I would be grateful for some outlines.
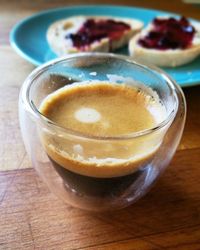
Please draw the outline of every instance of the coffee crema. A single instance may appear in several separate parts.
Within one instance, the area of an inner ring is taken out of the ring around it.
[[[98,137],[102,139],[100,140],[93,138],[82,138],[69,134],[68,138],[56,137],[42,133],[42,141],[48,155],[56,167],[63,170],[58,172],[68,171],[85,176],[99,178],[108,178],[124,176],[131,174],[136,170],[143,167],[150,162],[161,143],[162,139],[161,132],[156,132],[132,139],[115,140],[115,136],[122,137],[153,128],[166,118],[166,111],[164,107],[161,103],[157,94],[151,89],[134,87],[123,84],[117,84],[109,82],[99,81],[91,81],[72,84],[64,87],[52,93],[45,98],[40,106],[40,112],[46,117],[62,127],[90,137]],[[107,137],[114,137],[109,140],[105,141]]]

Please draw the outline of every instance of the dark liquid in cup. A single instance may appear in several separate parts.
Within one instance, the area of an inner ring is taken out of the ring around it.
[[[143,145],[144,141],[136,138],[129,140],[102,140],[86,138],[81,138],[69,134],[64,136],[57,136],[46,133],[42,134],[42,142],[55,169],[62,178],[66,189],[79,195],[94,196],[106,198],[117,196],[121,196],[127,189],[132,188],[139,182],[143,183],[148,176],[152,168],[151,163],[153,157],[159,146],[159,135],[146,137],[148,145],[145,149]],[[163,117],[164,113],[163,107],[160,103],[158,97],[135,87],[129,87],[123,84],[112,84],[104,82],[98,82],[94,83],[84,83],[65,87],[49,95],[43,102],[40,107],[40,112],[48,118],[55,122],[62,127],[73,130],[86,135],[100,137],[108,137],[123,136],[135,132],[151,128],[155,126]]]
[[[132,187],[139,182],[144,183],[144,182],[148,175],[149,171],[151,171],[151,166],[150,164],[147,166],[135,171],[134,173],[127,175],[118,177],[104,178],[100,178],[81,175],[68,170],[64,168],[58,164],[50,158],[51,162],[52,162],[54,167],[58,173],[62,178],[64,182],[65,188],[70,191],[82,196],[92,196],[104,198],[118,197],[123,195],[124,191]],[[150,179],[149,181],[151,181],[151,177]]]

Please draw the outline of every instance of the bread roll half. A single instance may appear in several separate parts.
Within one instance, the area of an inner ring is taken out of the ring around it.
[[[138,44],[139,39],[144,37],[152,28],[152,24],[150,24],[144,29],[129,41],[129,50],[130,56],[134,58],[134,59],[144,63],[153,64],[157,66],[166,67],[174,67],[178,66],[183,65],[190,62],[195,59],[199,54],[200,56],[200,23],[196,22],[191,22],[196,31],[193,39],[192,42],[191,46],[185,49],[169,49],[163,50],[155,49],[151,49],[143,47]]]
[[[117,18],[106,16],[75,16],[58,21],[54,23],[48,28],[47,33],[47,40],[51,48],[58,56],[62,56],[71,53],[86,51],[90,51],[107,52],[115,50],[122,47],[127,44],[131,38],[138,32],[142,29],[143,25],[141,21],[135,19],[123,18]],[[81,49],[74,46],[72,40],[68,36],[68,35],[77,33],[87,19],[102,20],[110,19],[116,21],[123,22],[129,25],[130,29],[125,31],[120,38],[111,40],[110,41],[108,37],[95,41],[88,46],[84,47],[84,50]]]

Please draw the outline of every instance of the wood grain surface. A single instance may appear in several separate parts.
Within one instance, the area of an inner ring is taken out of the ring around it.
[[[128,208],[117,212],[104,214],[93,214],[65,205],[52,194],[42,182],[34,170],[25,152],[19,129],[17,105],[20,86],[34,67],[16,54],[9,45],[9,33],[12,26],[21,19],[43,9],[65,6],[70,2],[62,0],[52,1],[40,0],[36,1],[18,0],[14,1],[0,0],[0,121],[0,139],[1,143],[0,150],[0,249],[6,250],[15,249],[43,249],[48,250],[59,249],[118,250],[153,250],[161,249],[184,250],[200,250],[200,96],[200,86],[184,89],[188,107],[186,125],[181,143],[170,166],[151,191],[142,199]],[[173,11],[188,16],[200,19],[200,6],[185,4],[179,0],[167,1],[149,0],[99,1],[94,3],[111,4],[120,4]],[[72,4],[94,4],[93,1],[74,0]]]

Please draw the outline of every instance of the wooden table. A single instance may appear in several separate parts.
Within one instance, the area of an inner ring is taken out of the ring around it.
[[[41,10],[66,5],[69,1],[47,1],[43,0],[35,1],[22,0],[18,1],[6,1],[2,0],[0,4],[0,121],[0,140],[1,144],[0,151],[0,249],[48,249],[69,249],[108,250],[112,249],[121,250],[141,250],[160,249],[183,250],[200,250],[200,95],[200,87],[192,87],[184,89],[188,106],[187,122],[182,140],[176,155],[165,173],[149,194],[134,205],[126,209],[114,213],[104,214],[91,214],[64,204],[53,195],[41,181],[27,158],[21,138],[18,123],[17,106],[19,89],[24,79],[34,67],[16,54],[10,47],[8,37],[11,27],[22,18]],[[200,6],[186,5],[177,0],[170,1],[146,0],[141,1],[133,0],[116,1],[110,0],[110,4],[121,4],[175,11],[196,18],[200,18]],[[73,4],[94,3],[91,1],[73,0]],[[105,0],[98,3],[109,3]]]

